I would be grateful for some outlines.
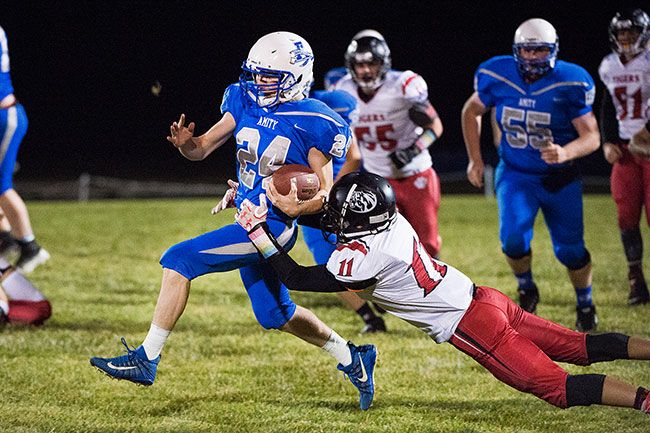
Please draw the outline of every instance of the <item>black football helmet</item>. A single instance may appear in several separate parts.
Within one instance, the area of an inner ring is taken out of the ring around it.
[[[609,38],[611,47],[614,52],[620,55],[624,55],[629,57],[633,57],[637,55],[646,48],[650,37],[650,17],[642,9],[629,9],[629,10],[618,12],[612,19],[609,26]],[[623,45],[619,42],[617,37],[620,30],[637,30],[639,33],[637,40],[630,44]]]
[[[345,54],[345,65],[357,85],[364,90],[374,90],[381,86],[385,80],[386,74],[391,69],[391,55],[390,50],[383,36],[377,31],[368,29],[360,32],[355,35],[349,45]],[[356,75],[354,68],[355,63],[369,63],[367,62],[380,61],[380,71],[377,77],[371,81],[366,80]]]
[[[375,234],[387,229],[396,218],[396,199],[392,188],[387,180],[375,174],[355,172],[345,175],[334,184],[330,192],[324,207],[324,214],[321,219],[321,228],[324,233],[335,233],[339,242],[345,242],[349,240],[371,234]]]

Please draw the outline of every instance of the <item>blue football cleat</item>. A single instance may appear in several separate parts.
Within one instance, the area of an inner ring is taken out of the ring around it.
[[[159,356],[153,360],[148,359],[142,345],[135,349],[129,348],[124,337],[120,340],[126,348],[127,354],[119,357],[109,358],[92,357],[89,363],[101,371],[114,379],[131,381],[137,384],[148,386],[153,384],[155,379],[158,364],[161,357]]]
[[[354,386],[359,390],[360,396],[359,402],[361,410],[367,410],[372,404],[374,396],[374,380],[373,376],[377,355],[377,348],[373,345],[356,346],[348,341],[348,346],[350,350],[352,358],[352,363],[345,367],[340,364],[336,367],[345,373]]]

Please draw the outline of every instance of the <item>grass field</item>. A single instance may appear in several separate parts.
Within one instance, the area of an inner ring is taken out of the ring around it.
[[[418,330],[392,316],[386,319],[390,332],[384,335],[358,336],[361,322],[354,314],[343,309],[335,295],[294,294],[295,301],[311,309],[344,336],[358,343],[376,343],[380,351],[375,404],[368,412],[358,411],[357,391],[336,369],[333,360],[321,351],[280,332],[265,332],[257,325],[237,273],[216,274],[196,279],[186,310],[166,346],[155,385],[146,388],[107,379],[88,364],[90,355],[115,356],[123,352],[119,339],[123,335],[133,345],[138,345],[147,332],[160,285],[159,255],[170,245],[232,221],[232,211],[218,218],[209,215],[213,200],[172,200],[166,201],[30,202],[32,220],[41,243],[52,253],[52,260],[34,272],[31,279],[51,298],[54,316],[42,328],[5,328],[0,334],[0,432],[406,432],[589,432],[650,432],[650,417],[631,410],[597,407],[561,410],[500,383],[471,359],[445,344],[437,345]],[[498,245],[496,202],[477,196],[444,196],[440,218],[444,242],[442,258],[472,277],[479,284],[495,286],[514,297],[514,282]],[[609,196],[589,196],[585,199],[587,243],[594,262],[594,295],[599,311],[600,329],[649,336],[650,306],[627,308],[626,267],[618,233],[613,202]],[[542,298],[538,313],[570,327],[575,321],[574,296],[564,268],[553,258],[548,235],[540,216],[534,242],[534,270]],[[650,385],[650,363],[619,361],[586,368],[566,366],[571,372],[608,373],[638,384]],[[302,242],[291,253],[302,262],[312,263]]]

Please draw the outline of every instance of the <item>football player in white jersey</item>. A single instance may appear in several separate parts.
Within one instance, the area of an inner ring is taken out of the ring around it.
[[[601,133],[604,142],[603,147],[605,158],[613,166],[610,180],[612,195],[616,203],[618,216],[618,224],[628,265],[629,290],[628,305],[646,304],[650,299],[642,268],[643,244],[639,225],[642,209],[645,205],[647,222],[650,226],[650,160],[641,147],[639,152],[629,143],[632,136],[643,129],[650,116],[650,108],[647,104],[650,93],[650,51],[647,46],[650,39],[650,18],[641,8],[617,13],[612,19],[609,26],[609,35],[612,52],[603,59],[599,68],[600,77],[606,87],[601,108],[600,119]]]
[[[443,132],[443,125],[436,111],[429,101],[427,85],[421,76],[411,71],[401,71],[391,70],[391,57],[389,47],[381,34],[373,30],[363,30],[354,36],[345,54],[345,64],[349,73],[337,82],[336,88],[346,91],[357,99],[358,119],[351,124],[361,152],[363,170],[388,178],[395,191],[399,210],[414,227],[427,251],[434,256],[438,256],[441,246],[441,239],[438,228],[438,211],[440,203],[440,181],[433,168],[428,148]]]
[[[338,246],[326,265],[303,267],[294,262],[274,238],[265,222],[267,212],[265,199],[258,206],[249,201],[242,202],[236,221],[246,229],[252,242],[289,288],[294,290],[320,292],[354,291],[422,330],[438,343],[448,342],[477,361],[501,381],[521,391],[530,393],[560,408],[597,404],[628,407],[650,413],[650,393],[646,388],[633,386],[603,374],[570,374],[553,361],[583,365],[617,359],[650,359],[650,341],[617,333],[586,334],[569,329],[525,311],[502,293],[490,287],[477,286],[463,273],[447,264],[432,258],[425,250],[412,226],[397,212],[394,192],[386,179],[370,173],[351,173],[338,180],[330,190],[321,226],[324,231],[336,234]],[[277,203],[280,196],[272,185],[267,190],[271,203]],[[289,196],[297,202],[295,184]]]

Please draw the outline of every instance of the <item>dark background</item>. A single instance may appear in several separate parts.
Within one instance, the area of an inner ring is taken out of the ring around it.
[[[238,79],[241,65],[254,41],[270,31],[285,30],[298,33],[310,42],[315,54],[315,75],[319,84],[326,70],[343,64],[343,54],[352,36],[361,29],[374,28],[383,34],[391,48],[394,68],[415,70],[429,83],[430,98],[444,122],[445,132],[433,150],[434,166],[441,173],[464,171],[467,163],[460,127],[460,110],[472,90],[473,73],[480,62],[494,55],[510,53],[514,31],[523,20],[537,16],[549,20],[556,28],[560,38],[560,59],[580,64],[592,74],[602,92],[597,75],[598,64],[609,51],[607,27],[616,9],[640,3],[587,1],[509,1],[505,2],[429,1],[282,2],[278,1],[198,2],[129,1],[45,2],[11,0],[0,3],[0,22],[9,39],[12,76],[16,94],[26,108],[31,123],[19,155],[20,169],[16,179],[74,179],[82,172],[124,178],[221,182],[236,174],[232,141],[202,162],[187,162],[165,139],[171,122],[183,112],[197,124],[197,133],[202,133],[219,119],[219,106],[224,87]],[[583,173],[607,176],[610,168],[599,151],[582,161]],[[486,133],[484,147],[490,161],[496,158]],[[163,88],[158,98],[151,93],[151,85],[158,80]]]

